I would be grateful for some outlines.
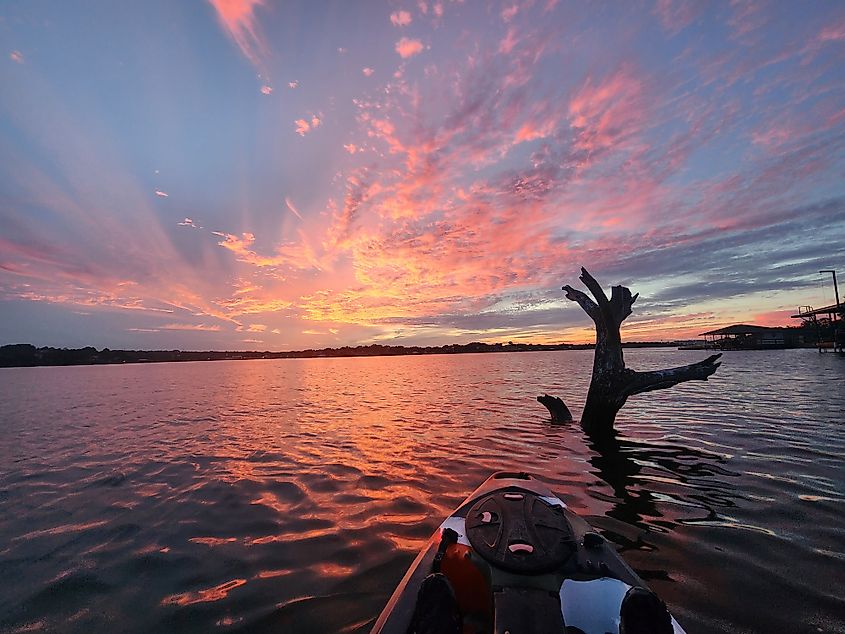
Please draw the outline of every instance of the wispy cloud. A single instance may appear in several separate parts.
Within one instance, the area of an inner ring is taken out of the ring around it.
[[[256,9],[264,4],[264,0],[208,0],[215,10],[218,20],[227,34],[238,47],[243,55],[257,68],[263,68],[263,59],[266,54],[266,45],[255,14]]]
[[[285,199],[285,203],[287,207],[295,216],[301,220],[303,219],[302,216],[294,204],[290,199],[286,197]]]
[[[702,12],[705,8],[705,4],[694,0],[657,0],[654,8],[654,12],[657,16],[663,28],[672,35],[676,34],[684,29],[692,23]]]
[[[14,50],[9,54],[9,58],[14,62],[20,64],[24,64],[24,56],[19,50]]]
[[[220,326],[216,325],[209,325],[202,323],[198,324],[180,323],[170,323],[159,327],[163,330],[176,330],[193,331],[216,332],[221,330]]]

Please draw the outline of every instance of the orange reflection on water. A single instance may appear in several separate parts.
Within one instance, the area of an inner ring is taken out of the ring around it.
[[[166,605],[175,604],[181,606],[185,606],[198,603],[218,601],[225,598],[231,590],[246,584],[246,579],[234,579],[229,581],[207,589],[197,591],[171,595],[162,599],[161,605]]]
[[[203,544],[211,547],[233,542],[238,540],[234,537],[223,538],[207,537],[194,537],[187,540],[193,543]]]
[[[309,567],[316,572],[322,577],[348,577],[355,571],[355,567],[345,566],[329,562],[323,562]]]

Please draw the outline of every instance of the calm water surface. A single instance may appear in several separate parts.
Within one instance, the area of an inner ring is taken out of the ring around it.
[[[808,351],[729,352],[715,378],[633,398],[619,416],[620,441],[598,452],[575,424],[553,427],[535,397],[544,391],[561,396],[579,412],[588,383],[592,351],[350,359],[283,360],[0,370],[0,630],[9,632],[174,631],[366,632],[410,562],[443,517],[495,469],[525,469],[537,473],[620,548],[628,562],[662,595],[688,632],[845,632],[845,531],[842,524],[845,495],[845,358]],[[645,369],[678,365],[702,358],[702,352],[626,351],[630,366]]]

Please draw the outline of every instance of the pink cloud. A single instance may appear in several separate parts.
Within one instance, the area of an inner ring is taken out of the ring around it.
[[[412,21],[411,15],[408,11],[402,10],[393,12],[390,16],[391,23],[395,26],[405,26],[409,25]]]
[[[295,122],[295,130],[300,136],[304,136],[309,132],[320,126],[322,122],[320,118],[315,115],[311,115],[310,121],[304,118],[298,119]]]
[[[359,148],[354,144],[346,144],[342,147],[350,154],[354,154],[359,151]]]
[[[370,67],[366,67],[362,69],[362,73],[366,76],[369,77],[373,75],[375,71],[371,68]]]
[[[728,22],[734,31],[736,36],[746,36],[764,27],[769,22],[769,9],[764,1],[758,0],[748,0],[741,2],[737,0],[732,0],[731,5],[732,15]]]
[[[423,51],[424,46],[420,40],[403,37],[396,43],[395,48],[396,52],[404,59],[409,58]]]
[[[556,125],[556,119],[550,119],[547,121],[540,123],[529,121],[523,124],[517,131],[514,139],[514,143],[520,143],[548,137],[554,130]]]
[[[239,48],[244,56],[258,68],[262,68],[262,59],[266,54],[266,45],[260,32],[255,14],[255,9],[264,4],[264,0],[208,0],[216,11],[218,20],[226,32]]]
[[[519,10],[519,5],[515,3],[505,8],[501,12],[501,17],[504,22],[509,22],[515,17]]]
[[[169,193],[168,195],[166,192],[159,190],[155,190],[155,195],[159,197],[169,197]]]
[[[438,2],[433,5],[432,9],[434,14],[437,18],[442,18],[442,17],[444,13],[444,9],[442,3]]]
[[[19,50],[15,50],[10,53],[9,58],[13,61],[19,64],[24,64],[24,56]]]
[[[182,221],[176,224],[179,226],[184,226],[194,228],[199,228],[191,218],[186,217],[183,221]]]
[[[288,82],[288,87],[292,89],[297,88],[299,84],[298,80],[296,80]]]
[[[576,132],[575,145],[581,149],[591,152],[615,147],[639,130],[638,124],[642,121],[646,114],[642,101],[643,88],[642,81],[628,69],[624,68],[602,81],[595,84],[590,78],[569,101],[570,124]]]
[[[509,54],[513,49],[518,42],[516,35],[516,30],[512,28],[509,28],[505,38],[502,39],[499,44],[499,52],[505,54]]]
[[[260,89],[260,92],[265,95],[269,95],[272,94],[273,90],[271,86],[267,85],[263,85]]]
[[[698,2],[695,0],[657,0],[654,8],[654,12],[657,16],[664,30],[673,35],[679,32],[691,24],[701,13],[704,7],[703,3]]]
[[[823,26],[816,39],[820,43],[836,42],[845,40],[845,19]]]

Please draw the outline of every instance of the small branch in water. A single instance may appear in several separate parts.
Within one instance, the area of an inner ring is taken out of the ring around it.
[[[537,401],[544,405],[548,409],[554,423],[571,422],[573,419],[570,411],[564,402],[559,398],[545,394],[542,396],[538,396]]]

